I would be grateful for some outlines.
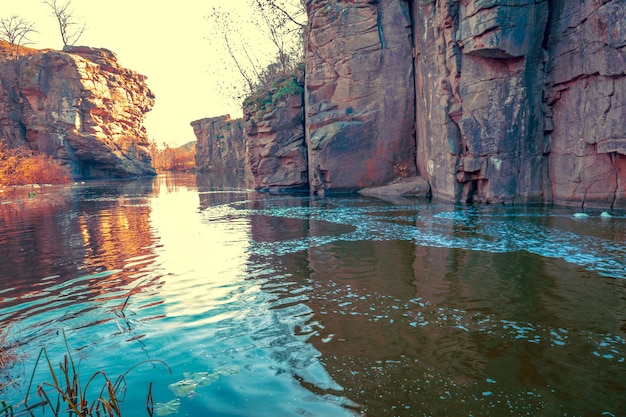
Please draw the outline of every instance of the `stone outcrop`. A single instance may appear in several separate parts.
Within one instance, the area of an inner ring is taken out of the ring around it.
[[[415,177],[403,178],[396,180],[389,184],[380,186],[364,188],[359,190],[359,194],[367,196],[379,197],[382,196],[399,196],[420,197],[429,196],[430,192],[430,185],[424,178],[417,176]]]
[[[310,0],[306,3],[309,22],[305,51],[306,72],[305,89],[306,131],[310,185],[312,191],[319,194],[326,190],[342,190],[381,185],[394,179],[399,168],[411,175],[415,173],[413,133],[414,108],[411,21],[408,2],[400,0],[385,0],[381,1],[361,0],[340,1],[332,0]]]
[[[468,200],[490,202],[540,201],[544,199],[544,182],[547,165],[543,155],[547,151],[544,142],[544,115],[542,106],[544,53],[542,43],[548,16],[548,1],[518,0],[513,2],[492,0],[465,2],[414,2],[413,15],[414,19],[417,148],[419,172],[430,182],[434,196],[449,200]]]
[[[245,147],[243,133],[243,121],[240,119],[232,120],[229,115],[219,116],[220,117],[207,118],[191,122],[196,138],[196,170],[202,172],[212,172],[210,171],[244,173]]]
[[[304,135],[302,74],[286,77],[278,81],[268,90],[248,98],[244,104],[244,130],[246,145],[246,158],[247,176],[250,180],[254,189],[267,192],[304,191],[309,190],[307,159],[307,152]]]
[[[52,156],[69,165],[75,178],[100,178],[154,175],[155,171],[151,164],[147,150],[148,136],[143,124],[144,116],[154,105],[154,96],[147,86],[146,77],[120,66],[114,53],[108,50],[85,47],[66,47],[63,51],[45,50],[15,49],[4,43],[0,49],[0,140],[11,147],[25,146]]]

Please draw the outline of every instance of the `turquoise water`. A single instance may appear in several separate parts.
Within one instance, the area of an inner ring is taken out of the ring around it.
[[[101,369],[112,379],[128,370],[122,411],[128,416],[148,415],[145,402],[151,383],[154,404],[179,400],[177,416],[339,416],[624,415],[626,404],[626,214],[620,211],[604,219],[597,210],[582,218],[570,207],[458,206],[406,199],[389,202],[352,195],[317,198],[257,194],[217,177],[182,175],[130,182],[97,182],[3,193],[0,202],[0,319],[16,358],[0,373],[1,399],[17,405],[23,398],[40,348],[45,346],[53,362],[61,361],[68,347],[86,378]],[[34,376],[35,383],[50,380],[49,371],[41,365]]]

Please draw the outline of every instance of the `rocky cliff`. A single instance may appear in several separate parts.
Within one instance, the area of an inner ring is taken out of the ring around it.
[[[114,53],[108,50],[85,47],[66,47],[63,51],[45,50],[40,51],[24,48],[14,49],[4,42],[0,47],[0,140],[12,147],[25,146],[52,156],[71,166],[74,178],[101,178],[155,175],[147,150],[148,137],[143,124],[144,116],[154,105],[154,96],[147,86],[145,77],[120,66]]]
[[[626,207],[626,154],[623,141],[626,135],[625,110],[626,9],[622,0],[588,2],[558,0],[552,1],[518,0],[517,1],[427,2],[413,1],[417,107],[416,116],[418,165],[420,173],[428,179],[435,195],[448,200],[470,199],[489,202],[540,201],[612,207]]]
[[[394,0],[379,1],[361,0],[339,1],[333,0],[308,0],[307,11],[309,21],[305,51],[306,72],[305,89],[306,133],[311,191],[319,193],[329,189],[342,190],[379,185],[394,179],[400,169],[408,175],[415,172],[413,133],[414,106],[411,19],[408,2]]]
[[[246,147],[246,163],[248,174],[255,189],[268,192],[304,191],[309,189],[307,160],[307,149],[304,136],[304,127],[302,74],[280,79],[269,89],[247,99],[244,103],[244,128]]]
[[[245,151],[245,146],[243,134],[243,123],[241,119],[233,120],[229,115],[219,116],[220,117],[207,118],[195,121],[191,123],[195,135],[197,139],[196,144],[196,171],[207,172],[215,171],[241,173],[242,175],[244,171]]]
[[[509,202],[523,200],[543,200],[547,167],[544,155],[548,150],[544,141],[544,118],[542,100],[545,85],[543,38],[548,17],[548,1],[520,0],[513,2],[502,1],[440,2],[414,2],[413,14],[414,22],[417,150],[419,171],[431,184],[433,195],[448,200],[469,200],[491,202]]]
[[[548,57],[545,69],[547,76],[547,92],[544,103],[546,107],[546,141],[549,146],[548,158],[552,197],[553,201],[619,207],[626,208],[626,4],[623,0],[603,1],[571,1],[559,0],[550,3],[550,16],[545,39]]]
[[[626,9],[624,0],[442,0],[307,0],[308,25],[305,44],[304,125],[306,144],[303,157],[307,162],[308,188],[319,195],[326,190],[349,190],[380,185],[399,178],[419,174],[427,180],[433,197],[446,201],[467,201],[493,203],[553,202],[581,206],[626,207]],[[257,150],[250,162],[258,168],[252,173],[259,189],[285,171],[274,158],[283,154],[282,143],[276,136],[253,133],[254,139],[245,139]],[[294,123],[267,111],[260,130],[273,133]]]

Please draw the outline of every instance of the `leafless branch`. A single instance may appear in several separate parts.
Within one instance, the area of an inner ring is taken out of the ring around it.
[[[71,10],[71,0],[66,0],[65,3],[60,3],[56,0],[42,0],[42,2],[50,7],[53,15],[57,20],[59,27],[62,40],[64,46],[70,45],[75,45],[81,37],[86,28],[86,24],[81,22],[75,17],[73,8]]]

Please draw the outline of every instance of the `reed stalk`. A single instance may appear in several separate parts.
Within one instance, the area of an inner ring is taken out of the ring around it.
[[[75,363],[64,332],[63,333],[66,351],[62,361],[55,366],[49,356],[46,348],[42,347],[37,358],[29,382],[23,402],[24,410],[20,410],[23,415],[34,416],[33,410],[38,407],[42,407],[43,411],[48,411],[55,417],[67,414],[70,417],[122,417],[121,405],[126,387],[126,376],[135,368],[145,363],[160,363],[171,373],[171,369],[161,360],[148,360],[142,361],[132,366],[114,380],[110,379],[104,370],[99,370],[89,376],[84,384],[79,369]],[[36,391],[39,401],[35,403],[29,403],[34,383],[35,374],[40,364],[47,365],[52,382],[43,382],[37,385]],[[102,383],[99,393],[96,397],[90,387],[98,381]],[[147,409],[150,414],[152,394],[150,383],[147,402]],[[13,416],[13,409],[11,408],[6,416]],[[5,411],[0,407],[0,417]]]

